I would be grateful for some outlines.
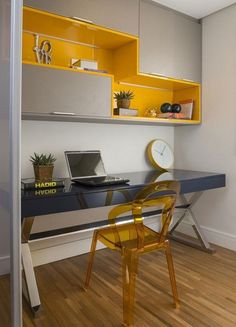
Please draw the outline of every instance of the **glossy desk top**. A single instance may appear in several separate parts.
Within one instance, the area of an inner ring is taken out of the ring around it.
[[[225,174],[183,170],[170,170],[167,172],[162,173],[155,171],[151,171],[131,172],[113,175],[127,178],[131,181],[126,184],[115,185],[99,187],[91,186],[84,186],[77,184],[71,183],[69,179],[66,180],[66,186],[63,188],[42,190],[22,191],[22,218],[26,217],[42,215],[54,213],[93,208],[122,203],[132,201],[137,193],[144,186],[156,181],[171,179],[175,179],[181,182],[181,193],[189,193],[224,187],[225,185]]]

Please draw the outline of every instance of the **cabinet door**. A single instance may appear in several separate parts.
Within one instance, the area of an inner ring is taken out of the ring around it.
[[[174,38],[173,42],[174,46],[173,52],[174,70],[175,75],[179,78],[199,82],[201,81],[202,63],[202,41],[201,24],[185,17],[180,15],[175,14],[173,18],[174,22],[173,31],[174,29]]]
[[[185,79],[197,81],[201,81],[201,25],[198,23],[182,15],[168,9],[163,8],[144,0],[141,1],[140,14],[140,71],[142,72],[158,74],[181,79]]]
[[[135,35],[138,35],[139,7],[139,0],[69,0],[59,1],[57,0],[24,0],[24,5],[29,6],[58,14],[60,15],[72,17],[74,16],[89,20],[96,24],[127,33]]]
[[[174,68],[173,63],[171,56],[173,52],[173,22],[171,17],[167,11],[153,4],[142,1],[140,9],[140,70],[141,72],[158,74],[167,76],[171,76]]]
[[[77,115],[95,117],[111,117],[111,80],[109,77],[93,75],[56,69],[33,66],[34,65],[23,65],[22,92],[22,112],[43,113],[54,113],[56,112],[69,114],[73,113]]]

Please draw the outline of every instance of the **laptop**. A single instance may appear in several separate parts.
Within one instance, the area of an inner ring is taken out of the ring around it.
[[[117,184],[121,184],[129,182],[128,179],[112,176],[108,176],[105,170],[100,150],[95,150],[93,151],[65,151],[65,156],[70,177],[71,181],[86,185],[97,186],[110,185]]]

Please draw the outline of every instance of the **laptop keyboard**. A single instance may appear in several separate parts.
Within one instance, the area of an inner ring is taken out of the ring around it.
[[[78,182],[85,185],[89,185],[98,186],[106,185],[119,184],[126,183],[130,180],[126,179],[123,179],[118,177],[112,176],[108,176],[104,177],[91,179],[93,178],[89,179],[73,180],[76,182]]]
[[[120,178],[111,176],[106,176],[105,181],[107,182],[112,181],[116,181],[120,180]]]

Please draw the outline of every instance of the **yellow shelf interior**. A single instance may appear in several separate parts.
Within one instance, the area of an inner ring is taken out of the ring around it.
[[[117,92],[121,90],[129,90],[133,91],[135,96],[131,103],[131,108],[138,109],[139,117],[144,118],[146,110],[153,107],[160,108],[161,104],[165,102],[175,103],[182,100],[194,99],[194,107],[192,120],[160,119],[156,119],[156,121],[169,122],[186,122],[186,124],[197,124],[201,121],[200,98],[200,84],[152,75],[141,73],[139,71],[139,41],[137,37],[118,32],[95,25],[79,21],[74,19],[56,15],[24,6],[23,17],[23,62],[27,64],[32,64],[37,65],[35,52],[33,50],[35,43],[35,34],[39,34],[39,44],[46,39],[50,41],[52,45],[52,63],[50,67],[56,69],[68,69],[74,71],[71,67],[71,58],[94,60],[98,61],[98,69],[106,71],[108,73],[91,72],[80,70],[75,70],[80,73],[95,74],[107,76],[114,77],[113,87],[113,91]],[[117,116],[113,116],[113,108],[117,106],[114,100],[111,110],[111,116],[117,119]],[[137,119],[138,117],[124,117],[128,119]]]
[[[124,45],[137,39],[137,37],[122,33],[99,26],[81,21],[75,19],[57,15],[47,12],[35,9],[28,7],[24,7],[23,16],[23,29],[31,31],[40,34],[49,34],[53,36],[63,38],[72,41],[76,42],[78,41],[82,43],[93,45],[100,48],[112,50],[116,49]]]
[[[71,58],[79,59],[96,60],[98,63],[98,69],[107,71],[110,75],[119,70],[114,66],[120,63],[119,57],[123,55],[128,58],[137,57],[137,46],[138,40],[136,37],[113,31],[94,25],[41,11],[26,7],[24,7],[23,16],[23,61],[36,62],[36,56],[33,50],[35,43],[35,34],[39,34],[39,44],[46,39],[50,41],[53,47],[52,54],[52,64],[56,66],[71,67]],[[137,70],[137,63],[132,65],[132,74],[136,74]]]
[[[51,65],[40,64],[35,62],[24,60],[23,59],[22,64],[38,66],[43,68],[58,69],[65,70],[81,74],[93,75],[110,77],[112,80],[113,82],[114,76],[115,75],[105,73],[89,71],[77,69],[55,65],[49,64]]]
[[[134,92],[135,96],[131,103],[131,107],[138,110],[138,116],[142,118],[146,117],[146,113],[147,109],[157,108],[160,114],[160,107],[164,102],[173,103],[177,103],[182,100],[193,99],[194,101],[194,105],[193,116],[191,120],[187,120],[179,119],[181,122],[185,121],[194,123],[199,124],[201,119],[200,110],[200,88],[192,86],[185,89],[179,89],[175,90],[167,89],[160,89],[148,87],[144,87],[140,84],[141,85],[132,85],[114,82],[114,92],[119,92],[117,91],[123,90],[127,91],[130,90]],[[156,121],[173,121],[177,122],[177,119],[159,119]],[[112,106],[116,107],[115,101]],[[132,119],[138,117],[128,117]]]

